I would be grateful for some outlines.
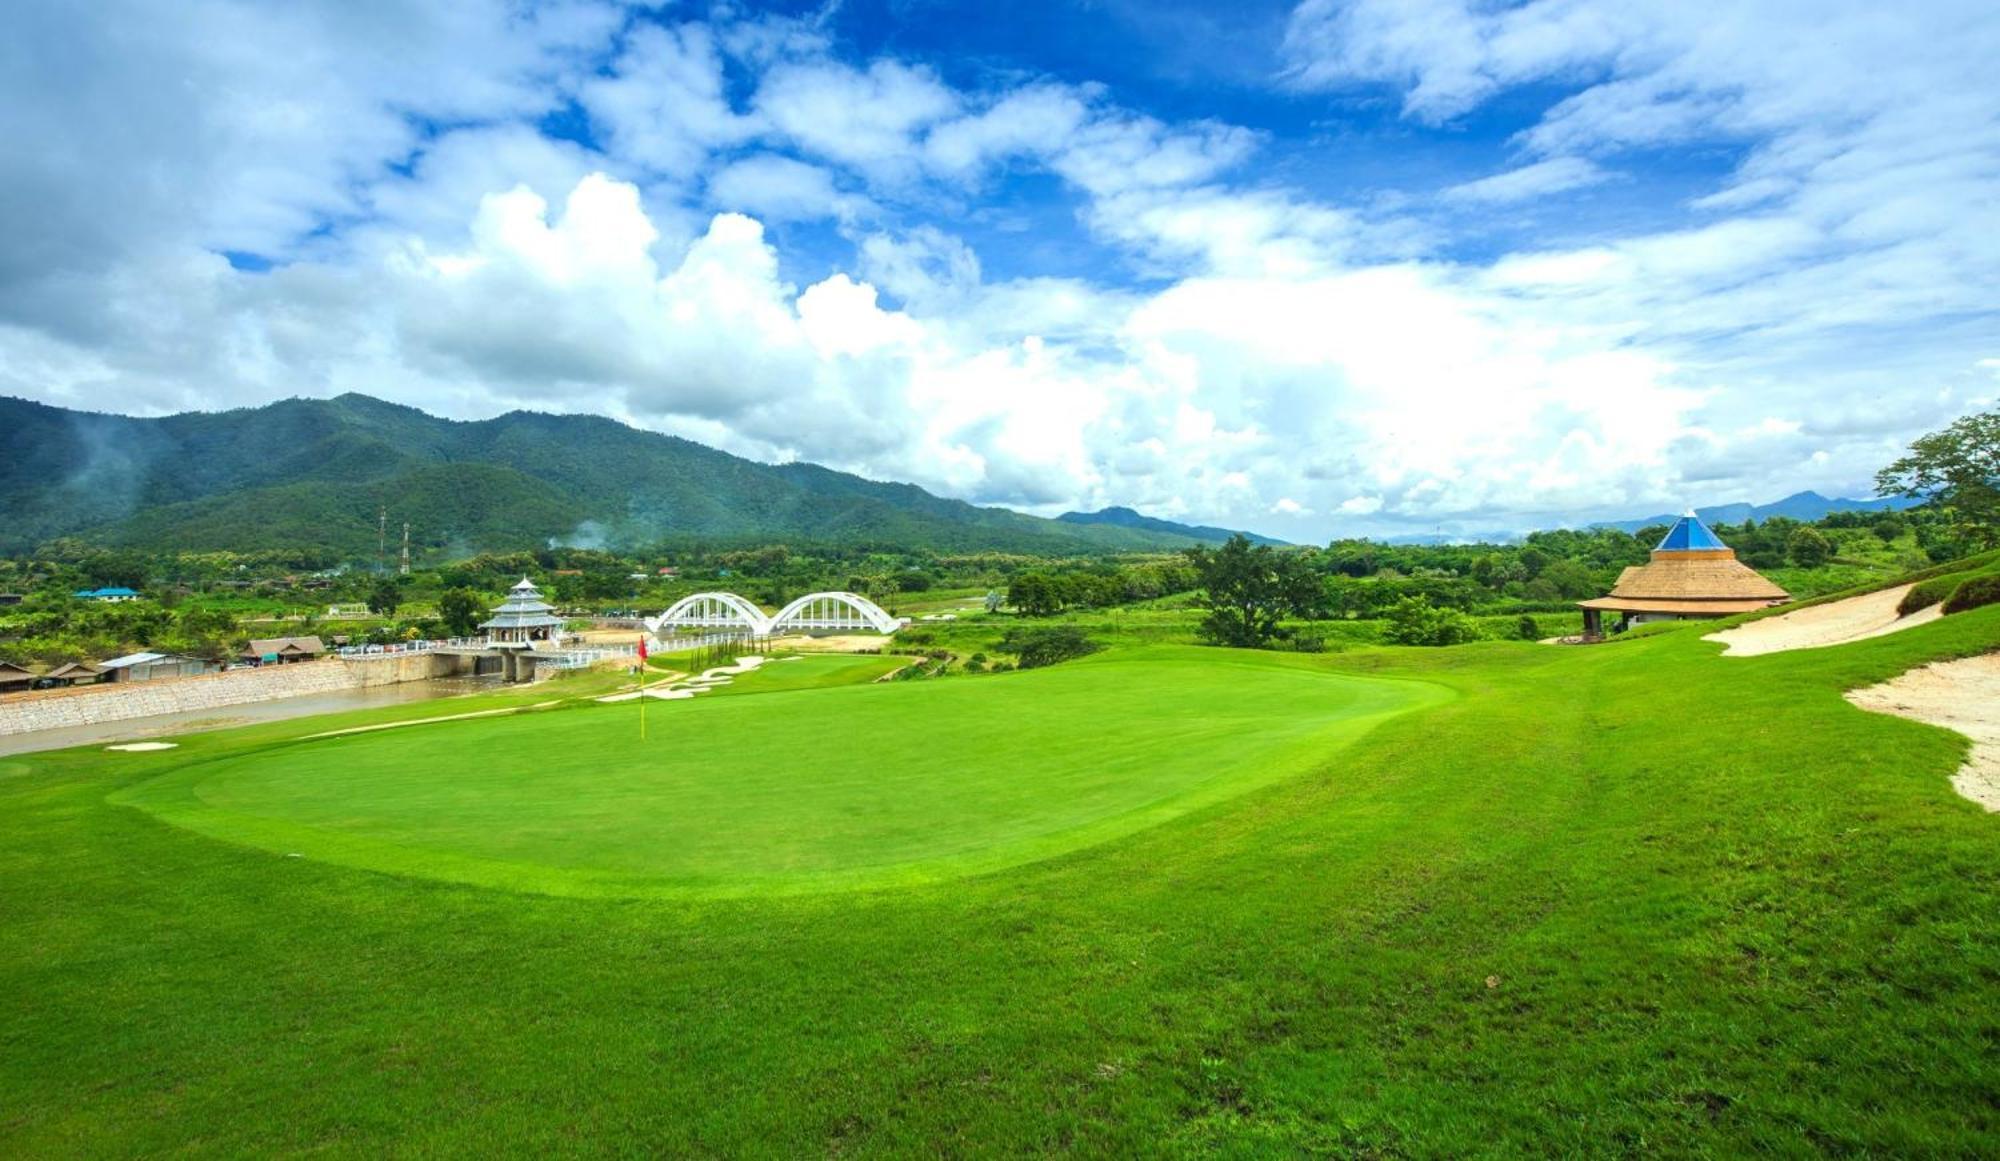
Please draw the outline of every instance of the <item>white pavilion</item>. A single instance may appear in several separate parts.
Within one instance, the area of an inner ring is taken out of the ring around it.
[[[525,577],[511,589],[507,598],[480,627],[494,644],[528,646],[537,641],[558,641],[564,620],[554,615],[554,608],[543,601],[538,587]]]

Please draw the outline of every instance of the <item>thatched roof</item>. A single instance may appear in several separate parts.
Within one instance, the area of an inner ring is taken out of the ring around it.
[[[1755,610],[1790,601],[1789,593],[1736,559],[1734,550],[1727,547],[1691,513],[1676,523],[1645,565],[1625,568],[1608,596],[1580,603],[1582,607],[1614,611],[1722,615]]]

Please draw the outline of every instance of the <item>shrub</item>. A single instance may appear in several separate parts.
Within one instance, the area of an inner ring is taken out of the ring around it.
[[[1000,641],[999,649],[1017,655],[1019,668],[1028,669],[1046,666],[1094,653],[1103,647],[1074,625],[1011,629]]]
[[[1900,601],[1897,607],[1898,616],[1903,617],[1940,603],[1949,598],[1964,578],[1959,574],[1952,574],[1923,581],[1913,585]]]
[[[1944,602],[1944,613],[1953,614],[1988,605],[2000,603],[2000,573],[1988,572],[1966,578]]]
[[[1791,532],[1786,541],[1786,553],[1793,563],[1802,568],[1813,568],[1825,563],[1832,554],[1832,545],[1824,535],[1810,527],[1800,527]]]
[[[1322,653],[1326,651],[1326,641],[1323,636],[1314,634],[1301,634],[1292,637],[1292,645],[1295,651],[1302,653]]]
[[[1440,646],[1464,643],[1479,639],[1481,635],[1477,622],[1469,615],[1457,609],[1434,607],[1421,598],[1411,597],[1400,601],[1390,610],[1384,638],[1392,643],[1425,646]]]
[[[1538,626],[1533,616],[1524,614],[1517,621],[1517,635],[1520,639],[1530,641],[1539,641],[1541,636]]]

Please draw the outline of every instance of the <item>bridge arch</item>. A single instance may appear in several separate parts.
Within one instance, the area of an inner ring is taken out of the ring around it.
[[[825,591],[800,596],[774,615],[767,615],[756,604],[737,594],[724,592],[701,592],[682,598],[657,617],[646,620],[647,629],[656,635],[663,630],[690,628],[741,628],[756,638],[790,630],[832,629],[869,630],[891,635],[906,623],[865,597],[851,592]]]
[[[828,591],[804,595],[791,602],[771,618],[770,631],[781,632],[789,628],[812,629],[870,628],[885,634],[892,634],[903,625],[902,620],[893,616],[865,597],[849,592]]]
[[[650,631],[656,634],[663,628],[745,628],[754,636],[767,636],[772,622],[757,605],[736,594],[725,592],[700,592],[682,598],[659,616],[646,622]]]

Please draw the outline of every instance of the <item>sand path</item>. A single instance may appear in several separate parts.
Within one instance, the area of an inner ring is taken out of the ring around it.
[[[515,714],[530,710],[545,709],[562,703],[558,700],[540,702],[529,706],[519,706],[367,725],[305,735],[302,740],[312,740],[445,722]]]
[[[1974,743],[1970,758],[1951,779],[1954,790],[1990,811],[2000,811],[2000,652],[1919,667],[1889,681],[1846,693],[1847,700],[1864,709],[1901,716],[1965,733]]]
[[[1726,656],[1751,656],[1798,649],[1827,647],[1892,633],[1937,620],[1943,615],[1940,606],[1933,606],[1904,617],[1897,617],[1896,606],[1912,586],[1904,585],[1822,605],[1812,606],[1707,635],[1704,639],[1725,643]]]

